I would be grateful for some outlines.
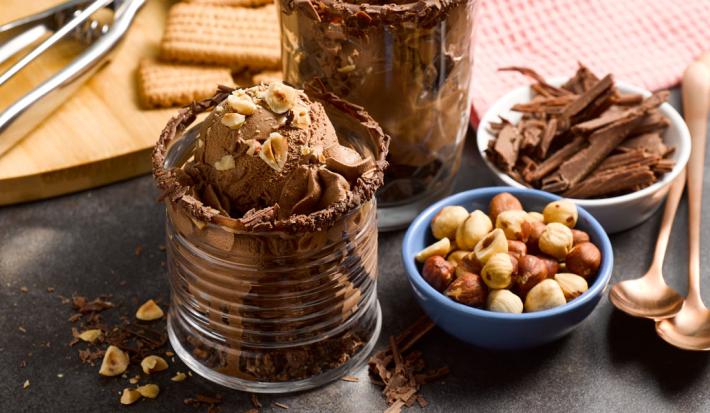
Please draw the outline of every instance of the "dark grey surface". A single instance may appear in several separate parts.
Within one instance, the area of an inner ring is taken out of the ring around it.
[[[155,202],[157,193],[149,176],[52,200],[0,209],[0,329],[5,333],[0,334],[0,412],[98,412],[128,410],[135,412],[158,411],[186,412],[201,411],[183,404],[183,399],[199,392],[224,395],[223,412],[244,412],[251,407],[247,394],[221,388],[195,376],[181,383],[170,383],[171,372],[155,375],[162,391],[157,400],[144,400],[130,407],[120,406],[118,392],[129,385],[125,379],[98,377],[98,368],[80,364],[75,348],[69,348],[71,309],[57,296],[113,294],[113,301],[121,307],[111,312],[132,314],[138,304],[152,297],[167,302],[168,289],[163,262],[163,207]],[[499,353],[472,348],[436,329],[419,344],[432,368],[448,364],[452,374],[442,382],[425,386],[423,394],[431,403],[428,412],[488,411],[710,411],[708,354],[678,351],[656,337],[651,321],[633,319],[615,311],[605,297],[592,315],[572,335],[550,345],[527,351]],[[412,322],[420,313],[404,276],[400,258],[401,232],[380,235],[380,272],[379,295],[385,320],[378,348],[383,348],[388,335],[396,333]],[[294,395],[258,396],[266,410],[282,411],[268,406],[274,400],[291,406],[289,412],[311,411],[376,412],[386,408],[378,387],[369,383],[364,368],[355,373],[361,382],[337,382],[317,390]],[[612,237],[615,255],[613,282],[641,275],[649,264],[660,219],[660,211],[643,225]],[[687,268],[687,210],[684,198],[673,232],[664,269],[670,284],[685,293]],[[493,179],[477,155],[469,133],[463,168],[457,179],[457,190],[493,184]],[[710,230],[710,208],[706,207],[702,234]],[[702,268],[707,268],[710,258],[707,254],[702,257]],[[186,370],[178,361],[169,371]],[[706,298],[710,292],[709,281],[702,285]],[[144,252],[138,257],[133,251],[140,243]],[[22,383],[30,379],[30,388],[23,390]],[[55,287],[55,293],[47,293],[47,287]],[[706,182],[705,199],[710,191]]]

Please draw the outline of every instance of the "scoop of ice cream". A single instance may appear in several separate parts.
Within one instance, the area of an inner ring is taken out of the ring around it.
[[[287,217],[293,214],[306,214],[325,208],[336,202],[347,200],[351,185],[362,173],[375,166],[371,159],[364,159],[353,149],[340,145],[334,128],[321,104],[310,100],[305,93],[278,82],[261,85],[246,89],[238,89],[214,109],[204,122],[200,134],[195,155],[195,164],[202,172],[205,181],[203,198],[210,205],[229,214],[242,214],[251,209],[259,209],[278,204],[280,217]]]

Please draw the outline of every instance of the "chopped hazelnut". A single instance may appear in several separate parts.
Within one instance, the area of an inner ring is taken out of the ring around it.
[[[418,262],[422,262],[426,261],[429,257],[437,255],[441,256],[445,256],[450,252],[451,248],[451,244],[448,238],[443,238],[434,243],[420,251],[416,254],[415,258]]]
[[[264,98],[269,107],[274,113],[281,114],[286,112],[292,108],[297,102],[297,94],[296,90],[289,86],[288,86],[281,82],[271,82],[264,96]]]
[[[92,329],[82,332],[78,337],[83,341],[92,343],[96,341],[102,334],[102,331],[99,329]]]
[[[151,355],[144,358],[141,362],[141,366],[144,373],[149,374],[165,370],[169,367],[167,363],[162,357]]]
[[[221,119],[221,123],[231,129],[238,129],[244,124],[246,120],[245,116],[239,113],[225,113]]]
[[[129,363],[129,359],[128,355],[116,346],[110,345],[106,351],[98,374],[105,376],[117,376],[123,374],[126,370]]]
[[[144,397],[153,399],[157,397],[159,393],[160,390],[158,385],[154,384],[145,384],[147,385],[139,386],[136,390],[140,395]]]
[[[214,163],[213,167],[219,171],[224,171],[229,170],[235,168],[235,161],[232,155],[228,154],[224,155],[222,158]]]
[[[162,310],[153,299],[147,301],[137,310],[136,314],[136,318],[143,321],[151,321],[156,320],[162,318],[164,314]]]
[[[181,372],[177,372],[170,380],[174,382],[179,382],[184,381],[187,377],[185,373]]]
[[[139,400],[141,398],[141,394],[137,391],[135,389],[125,388],[124,387],[120,400],[121,404],[128,405],[132,404]]]

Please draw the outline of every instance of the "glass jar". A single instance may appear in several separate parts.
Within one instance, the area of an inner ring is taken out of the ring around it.
[[[153,154],[154,173],[160,188],[165,191],[168,274],[171,290],[171,303],[168,315],[168,333],[171,344],[177,354],[193,371],[214,382],[239,390],[264,393],[292,392],[316,387],[341,377],[365,361],[378,339],[381,325],[381,313],[377,299],[377,231],[374,189],[360,193],[365,200],[327,223],[314,228],[256,230],[244,227],[239,220],[220,215],[207,220],[196,219],[194,197],[187,202],[184,191],[170,185],[180,185],[180,179],[169,179],[192,155],[199,125],[181,133],[196,116],[188,111],[201,107],[200,103],[184,110],[168,124]],[[323,103],[341,141],[366,156],[372,156],[380,166],[371,176],[359,178],[358,183],[371,179],[381,183],[387,140],[371,118],[357,119],[363,113],[336,98],[330,104]]]
[[[378,192],[378,222],[382,230],[401,228],[413,219],[422,209],[450,192],[459,165],[470,114],[473,31],[477,0],[443,0],[435,3],[430,0],[360,3],[337,0],[280,0],[284,78],[287,82],[299,86],[312,79],[318,79],[338,96],[363,106],[391,137],[385,184]]]

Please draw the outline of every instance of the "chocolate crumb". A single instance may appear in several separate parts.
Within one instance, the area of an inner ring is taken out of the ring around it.
[[[139,244],[135,247],[134,252],[135,256],[140,256],[142,254],[143,246],[140,244]]]

